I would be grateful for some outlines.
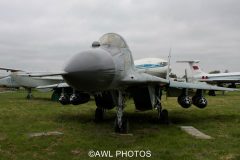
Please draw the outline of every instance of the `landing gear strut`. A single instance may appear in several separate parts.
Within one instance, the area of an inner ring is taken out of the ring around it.
[[[129,127],[128,120],[123,116],[124,104],[124,97],[122,92],[120,91],[118,92],[117,105],[117,113],[115,121],[114,128],[116,133],[128,133]]]
[[[232,84],[227,87],[229,88],[237,88],[236,84],[234,83],[232,83]]]
[[[213,90],[209,90],[208,95],[211,96],[216,96],[215,91]]]
[[[32,91],[32,90],[33,89],[29,88],[27,89],[28,93],[26,98],[28,99],[32,99],[33,98]]]
[[[158,121],[163,124],[169,124],[168,113],[169,112],[165,109],[162,109],[161,103],[160,105],[156,107],[158,112]]]

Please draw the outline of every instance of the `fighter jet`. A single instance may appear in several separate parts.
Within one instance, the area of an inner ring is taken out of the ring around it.
[[[12,88],[13,87],[21,87],[25,88],[28,92],[27,95],[27,99],[31,99],[32,97],[32,90],[33,88],[37,88],[39,86],[49,85],[58,83],[62,83],[63,81],[62,77],[33,77],[25,76],[29,74],[30,73],[20,70],[5,68],[0,68],[0,70],[10,71],[11,72],[7,77],[0,79],[0,85],[4,85],[4,86]],[[42,89],[42,91],[48,91],[50,90]],[[57,93],[52,93],[55,94]]]
[[[207,101],[204,97],[203,90],[219,90],[234,91],[234,89],[212,86],[205,83],[197,82],[199,83],[193,83],[179,82],[171,80],[167,74],[167,78],[162,78],[141,72],[135,67],[131,51],[123,37],[115,33],[106,33],[97,41],[93,41],[91,49],[76,54],[68,63],[62,71],[50,74],[33,74],[32,77],[39,76],[48,76],[61,75],[66,83],[57,84],[59,87],[63,88],[62,94],[59,100],[62,104],[69,104],[77,105],[87,103],[90,99],[90,95],[94,96],[97,107],[95,113],[95,120],[99,121],[103,119],[104,111],[116,107],[115,132],[120,133],[128,133],[128,121],[124,114],[126,96],[131,95],[135,104],[136,110],[143,111],[155,109],[158,111],[157,118],[162,122],[168,122],[168,111],[162,107],[161,102],[162,91],[171,88],[176,88],[181,90],[181,93],[178,98],[179,104],[185,108],[190,107],[192,103],[198,107],[203,108],[207,106]],[[187,89],[196,89],[196,93],[191,100],[187,93]],[[71,95],[65,92],[69,88],[74,89]]]

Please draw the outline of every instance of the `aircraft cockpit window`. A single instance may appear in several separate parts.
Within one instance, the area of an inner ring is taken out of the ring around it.
[[[128,48],[128,47],[125,41],[121,36],[114,33],[110,33],[103,35],[100,39],[99,41],[101,45],[105,46],[103,45],[105,45],[121,48]]]

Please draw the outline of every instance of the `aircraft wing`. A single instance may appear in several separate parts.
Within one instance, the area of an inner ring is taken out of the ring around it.
[[[230,91],[236,91],[237,89],[228,88],[215,86],[207,84],[203,82],[189,83],[191,82],[181,82],[170,80],[165,79],[154,76],[144,73],[140,73],[138,74],[130,75],[123,80],[123,84],[127,86],[128,85],[148,84],[155,84],[166,85],[173,88],[185,89],[183,88],[190,89],[194,89],[211,90]]]
[[[62,88],[71,87],[66,83],[58,83],[60,84],[56,84],[50,85],[41,86],[35,87],[38,89],[43,89],[56,88]]]
[[[19,74],[19,75],[33,77],[47,77],[56,76],[63,75],[67,74],[67,73],[63,71],[58,71],[60,72],[32,72]]]
[[[33,79],[37,79],[46,80],[54,80],[63,81],[63,78],[60,76],[49,76],[47,77],[33,77]]]
[[[236,89],[221,87],[216,86],[207,84],[203,82],[192,83],[186,82],[170,81],[169,87],[178,88],[194,89],[210,90],[228,91],[237,91],[237,89]]]
[[[169,82],[169,80],[155,76],[150,75],[150,74],[143,73],[140,73],[136,74],[132,74],[132,75],[130,74],[126,77],[123,79],[122,83],[125,84],[134,84],[132,85],[136,84],[149,83],[161,83],[168,84]]]
[[[18,69],[6,68],[0,67],[0,70],[4,70],[8,72],[8,71],[13,72],[23,72],[18,74],[18,75],[22,76],[37,77],[45,77],[50,76],[48,77],[53,76],[57,76],[66,74],[67,73],[63,71],[53,72],[26,72],[22,70]],[[50,77],[49,79],[51,79]],[[55,77],[54,79],[56,79]]]
[[[4,70],[8,72],[8,71],[13,72],[18,72],[23,70],[16,69],[6,68],[0,68],[0,70]]]
[[[210,82],[208,83],[213,82],[229,83],[235,83],[240,82],[240,79],[236,79],[232,78],[224,79],[214,78],[210,78],[212,79],[202,79],[199,81],[204,82]]]
[[[20,74],[17,76],[31,77],[32,79],[43,80],[55,81],[59,82],[59,83],[64,81],[62,77],[60,76],[39,76],[25,75],[20,75]]]
[[[8,77],[9,75],[5,76],[0,76],[0,80],[1,79]]]

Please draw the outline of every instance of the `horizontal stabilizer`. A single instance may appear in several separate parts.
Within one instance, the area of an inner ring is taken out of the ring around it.
[[[199,60],[183,60],[179,61],[175,61],[178,63],[199,63],[201,61]]]

